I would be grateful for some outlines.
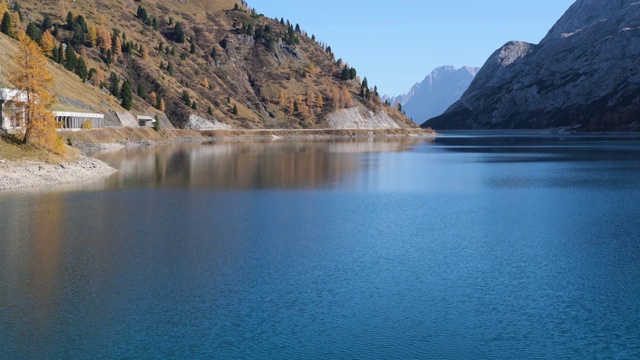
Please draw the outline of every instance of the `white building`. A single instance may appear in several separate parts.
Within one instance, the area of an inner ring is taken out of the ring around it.
[[[25,111],[26,95],[16,90],[4,88],[0,88],[0,129],[11,132],[11,131],[20,130],[25,128]],[[82,129],[85,122],[91,122],[91,128],[100,128],[104,127],[104,114],[77,112],[67,112],[53,111],[56,122],[56,126],[60,129]]]
[[[87,122],[91,122],[91,128],[104,128],[104,114],[92,113],[68,112],[62,112],[54,111],[53,113],[59,129],[82,129],[84,124]]]
[[[23,129],[25,126],[25,118],[24,105],[26,102],[26,98],[25,94],[21,94],[18,90],[4,88],[0,88],[0,129],[11,131],[17,129]]]
[[[139,127],[154,127],[156,122],[156,121],[153,117],[149,116],[137,116],[137,119]]]

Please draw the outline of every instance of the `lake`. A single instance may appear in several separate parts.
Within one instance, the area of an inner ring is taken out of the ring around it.
[[[640,358],[640,138],[622,137],[449,135],[435,139],[412,138],[381,141],[298,142],[187,144],[112,152],[95,155],[121,170],[114,177],[89,184],[0,193],[0,359],[208,359],[305,358],[314,359],[513,358]]]

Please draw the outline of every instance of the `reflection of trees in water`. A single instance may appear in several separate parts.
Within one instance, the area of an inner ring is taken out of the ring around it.
[[[419,139],[404,138],[385,141],[376,140],[368,141],[300,142],[270,142],[217,143],[190,145],[177,145],[116,152],[100,155],[99,157],[119,169],[116,186],[162,186],[231,189],[272,188],[315,188],[325,186],[331,181],[359,170],[363,165],[357,154],[376,152],[393,152],[402,151],[425,140]]]

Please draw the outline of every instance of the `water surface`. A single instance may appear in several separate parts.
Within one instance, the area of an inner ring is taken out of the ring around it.
[[[640,358],[640,140],[628,137],[447,136],[433,140],[256,143],[185,145],[114,152],[98,156],[121,170],[114,177],[91,184],[50,189],[0,193],[0,359],[217,358]]]

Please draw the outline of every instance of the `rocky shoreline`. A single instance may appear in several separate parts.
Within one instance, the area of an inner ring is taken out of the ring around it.
[[[118,171],[101,161],[93,158],[82,156],[78,160],[70,162],[65,162],[58,164],[51,164],[43,162],[31,161],[0,162],[0,190],[58,185],[85,182],[96,180],[109,176]]]

